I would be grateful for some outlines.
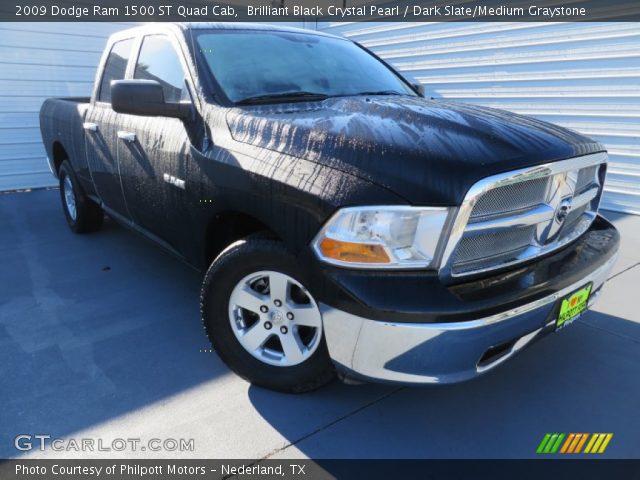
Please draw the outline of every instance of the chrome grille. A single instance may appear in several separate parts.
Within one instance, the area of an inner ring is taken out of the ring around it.
[[[501,215],[509,211],[516,211],[532,207],[543,202],[546,195],[546,190],[549,183],[549,177],[529,180],[515,184],[507,185],[487,191],[477,201],[471,216],[470,221],[477,221],[486,217],[497,215]]]
[[[534,226],[529,226],[503,231],[493,232],[483,235],[463,237],[456,252],[456,272],[460,273],[472,271],[499,263],[507,262],[515,260],[528,248],[533,231]]]
[[[579,170],[576,185],[576,191],[581,191],[594,182],[594,180],[596,177],[596,173],[598,166],[594,164],[594,166],[584,168]]]
[[[600,199],[606,164],[606,152],[539,166],[498,175],[482,180],[471,188],[461,207],[444,254],[441,272],[453,277],[485,272],[519,263],[554,250],[575,239],[587,230],[596,215]]]

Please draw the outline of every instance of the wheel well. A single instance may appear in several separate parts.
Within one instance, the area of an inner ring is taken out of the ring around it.
[[[277,239],[279,237],[266,225],[250,215],[231,211],[233,212],[226,212],[215,215],[209,223],[206,233],[205,246],[206,251],[205,254],[207,266],[212,262],[219,253],[232,243],[249,235],[262,232]]]
[[[62,162],[69,158],[62,144],[58,142],[54,142],[52,150],[53,162],[55,169],[56,175],[58,172]]]

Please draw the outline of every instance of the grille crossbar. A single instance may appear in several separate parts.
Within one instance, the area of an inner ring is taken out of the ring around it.
[[[485,233],[493,231],[519,227],[551,221],[555,214],[555,209],[550,205],[546,203],[542,203],[526,210],[511,214],[505,215],[482,221],[469,223],[465,231],[465,236],[476,232]],[[593,187],[574,197],[572,203],[572,209],[580,208],[589,203],[599,195],[599,187]]]

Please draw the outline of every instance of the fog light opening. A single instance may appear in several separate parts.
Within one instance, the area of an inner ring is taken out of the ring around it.
[[[480,358],[477,364],[478,368],[486,367],[497,361],[510,353],[517,340],[513,340],[488,348]]]

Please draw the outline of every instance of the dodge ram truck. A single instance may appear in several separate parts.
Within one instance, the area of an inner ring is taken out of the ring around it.
[[[367,49],[347,39],[312,31],[250,24],[150,24],[117,33],[110,38],[99,65],[91,98],[46,99],[39,113],[42,135],[51,170],[58,177],[63,211],[70,229],[79,234],[99,230],[105,215],[153,241],[205,273],[200,298],[202,323],[215,351],[233,371],[256,385],[287,392],[303,392],[322,386],[336,377],[353,382],[372,381],[417,384],[456,382],[473,378],[498,366],[541,337],[569,325],[596,300],[616,257],[620,238],[615,228],[598,211],[608,163],[604,146],[569,129],[505,111],[425,97],[424,92]]]

